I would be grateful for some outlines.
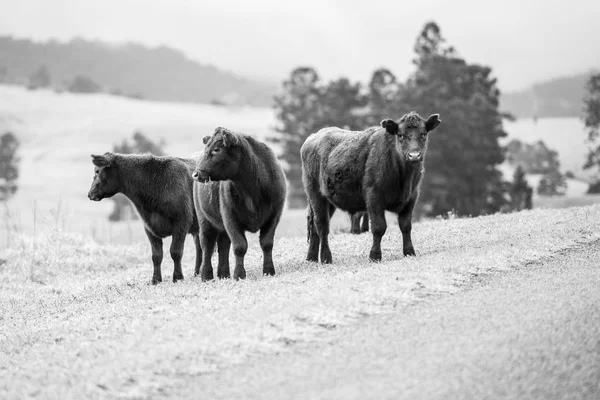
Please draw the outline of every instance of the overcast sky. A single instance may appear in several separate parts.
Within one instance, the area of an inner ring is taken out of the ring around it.
[[[292,68],[299,65],[313,65],[324,79],[343,75],[362,81],[367,81],[376,67],[386,66],[403,80],[411,70],[412,50],[415,38],[426,21],[433,20],[439,24],[445,37],[467,60],[492,66],[504,92],[526,87],[535,82],[558,76],[573,74],[600,67],[600,1],[508,0],[485,1],[481,0],[377,0],[357,1],[313,0],[297,1],[275,0],[219,0],[213,1],[177,0],[0,0],[0,34],[44,40],[51,38],[68,40],[76,36],[114,42],[134,41],[153,46],[165,44],[184,51],[190,58],[244,75],[278,81],[287,76]]]

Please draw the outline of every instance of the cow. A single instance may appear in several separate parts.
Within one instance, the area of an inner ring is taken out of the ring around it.
[[[94,166],[94,178],[87,197],[95,202],[122,193],[132,202],[144,223],[144,228],[152,249],[152,259],[154,270],[151,284],[162,282],[161,265],[163,257],[163,238],[172,236],[170,253],[174,263],[173,282],[184,279],[181,266],[181,262],[186,234],[193,234],[196,251],[196,268],[198,268],[202,255],[199,239],[199,227],[192,199],[193,181],[191,176],[197,160],[164,156],[159,157],[149,154],[120,154],[108,152],[101,155],[91,155]]]
[[[309,246],[307,256],[308,261],[318,261],[319,255],[322,263],[332,263],[332,257],[328,241],[330,216],[338,208],[351,214],[367,211],[373,239],[369,257],[370,261],[382,261],[380,241],[386,230],[385,210],[396,213],[403,239],[403,255],[414,256],[415,252],[411,238],[412,214],[419,195],[419,188],[424,172],[424,161],[429,133],[441,123],[439,115],[433,114],[425,120],[414,111],[403,116],[397,121],[390,119],[381,120],[380,127],[373,127],[363,131],[349,131],[334,127],[324,128],[308,137],[301,148],[302,180],[308,197],[307,222]]]
[[[369,223],[368,216],[367,212],[358,212],[351,215],[351,233],[356,234],[360,234],[369,231]]]
[[[248,246],[245,231],[254,232],[260,231],[259,240],[263,255],[263,275],[274,275],[275,271],[272,256],[275,231],[283,211],[286,195],[286,181],[284,173],[273,151],[265,144],[249,135],[234,132],[222,127],[217,127],[212,135],[202,138],[205,145],[204,153],[193,174],[194,182],[194,203],[199,220],[201,245],[203,250],[202,268],[200,272],[202,281],[213,280],[211,256],[218,241],[219,254],[218,277],[223,278],[230,277],[228,256],[229,246],[233,245],[236,264],[233,277],[237,280],[245,278],[244,258]]]

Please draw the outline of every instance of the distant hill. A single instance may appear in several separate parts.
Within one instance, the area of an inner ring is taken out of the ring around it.
[[[44,65],[48,69],[54,88],[66,88],[76,75],[82,75],[91,79],[106,91],[156,100],[240,105],[245,104],[256,106],[270,106],[276,88],[274,84],[253,81],[219,69],[210,65],[204,65],[189,59],[180,51],[167,47],[150,48],[137,44],[112,45],[101,42],[76,39],[66,43],[54,41],[39,43],[24,39],[17,39],[6,36],[0,36],[0,82],[26,84],[30,75]]]
[[[562,77],[536,84],[523,91],[503,94],[501,97],[501,110],[511,113],[517,117],[526,118],[530,118],[536,116],[540,118],[549,117],[581,117],[583,108],[584,87],[587,80],[594,71],[567,77]]]

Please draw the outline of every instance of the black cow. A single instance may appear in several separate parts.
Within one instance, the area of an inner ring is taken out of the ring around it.
[[[386,119],[381,122],[381,128],[376,127],[356,132],[344,130],[335,127],[325,128],[307,138],[301,149],[303,183],[308,196],[308,228],[309,246],[307,260],[317,262],[320,250],[321,263],[331,263],[332,257],[328,242],[330,216],[337,207],[352,214],[367,210],[373,237],[370,260],[381,261],[380,241],[386,230],[385,210],[398,214],[398,220],[403,237],[403,255],[415,255],[411,237],[412,213],[419,194],[419,187],[424,171],[424,158],[427,147],[428,133],[435,129],[441,122],[438,114],[433,114],[426,121],[416,113],[410,112],[397,121]]]

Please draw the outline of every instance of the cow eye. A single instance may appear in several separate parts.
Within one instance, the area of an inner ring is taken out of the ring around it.
[[[217,154],[221,152],[221,148],[219,147],[215,148],[214,148],[212,152],[213,154]]]

